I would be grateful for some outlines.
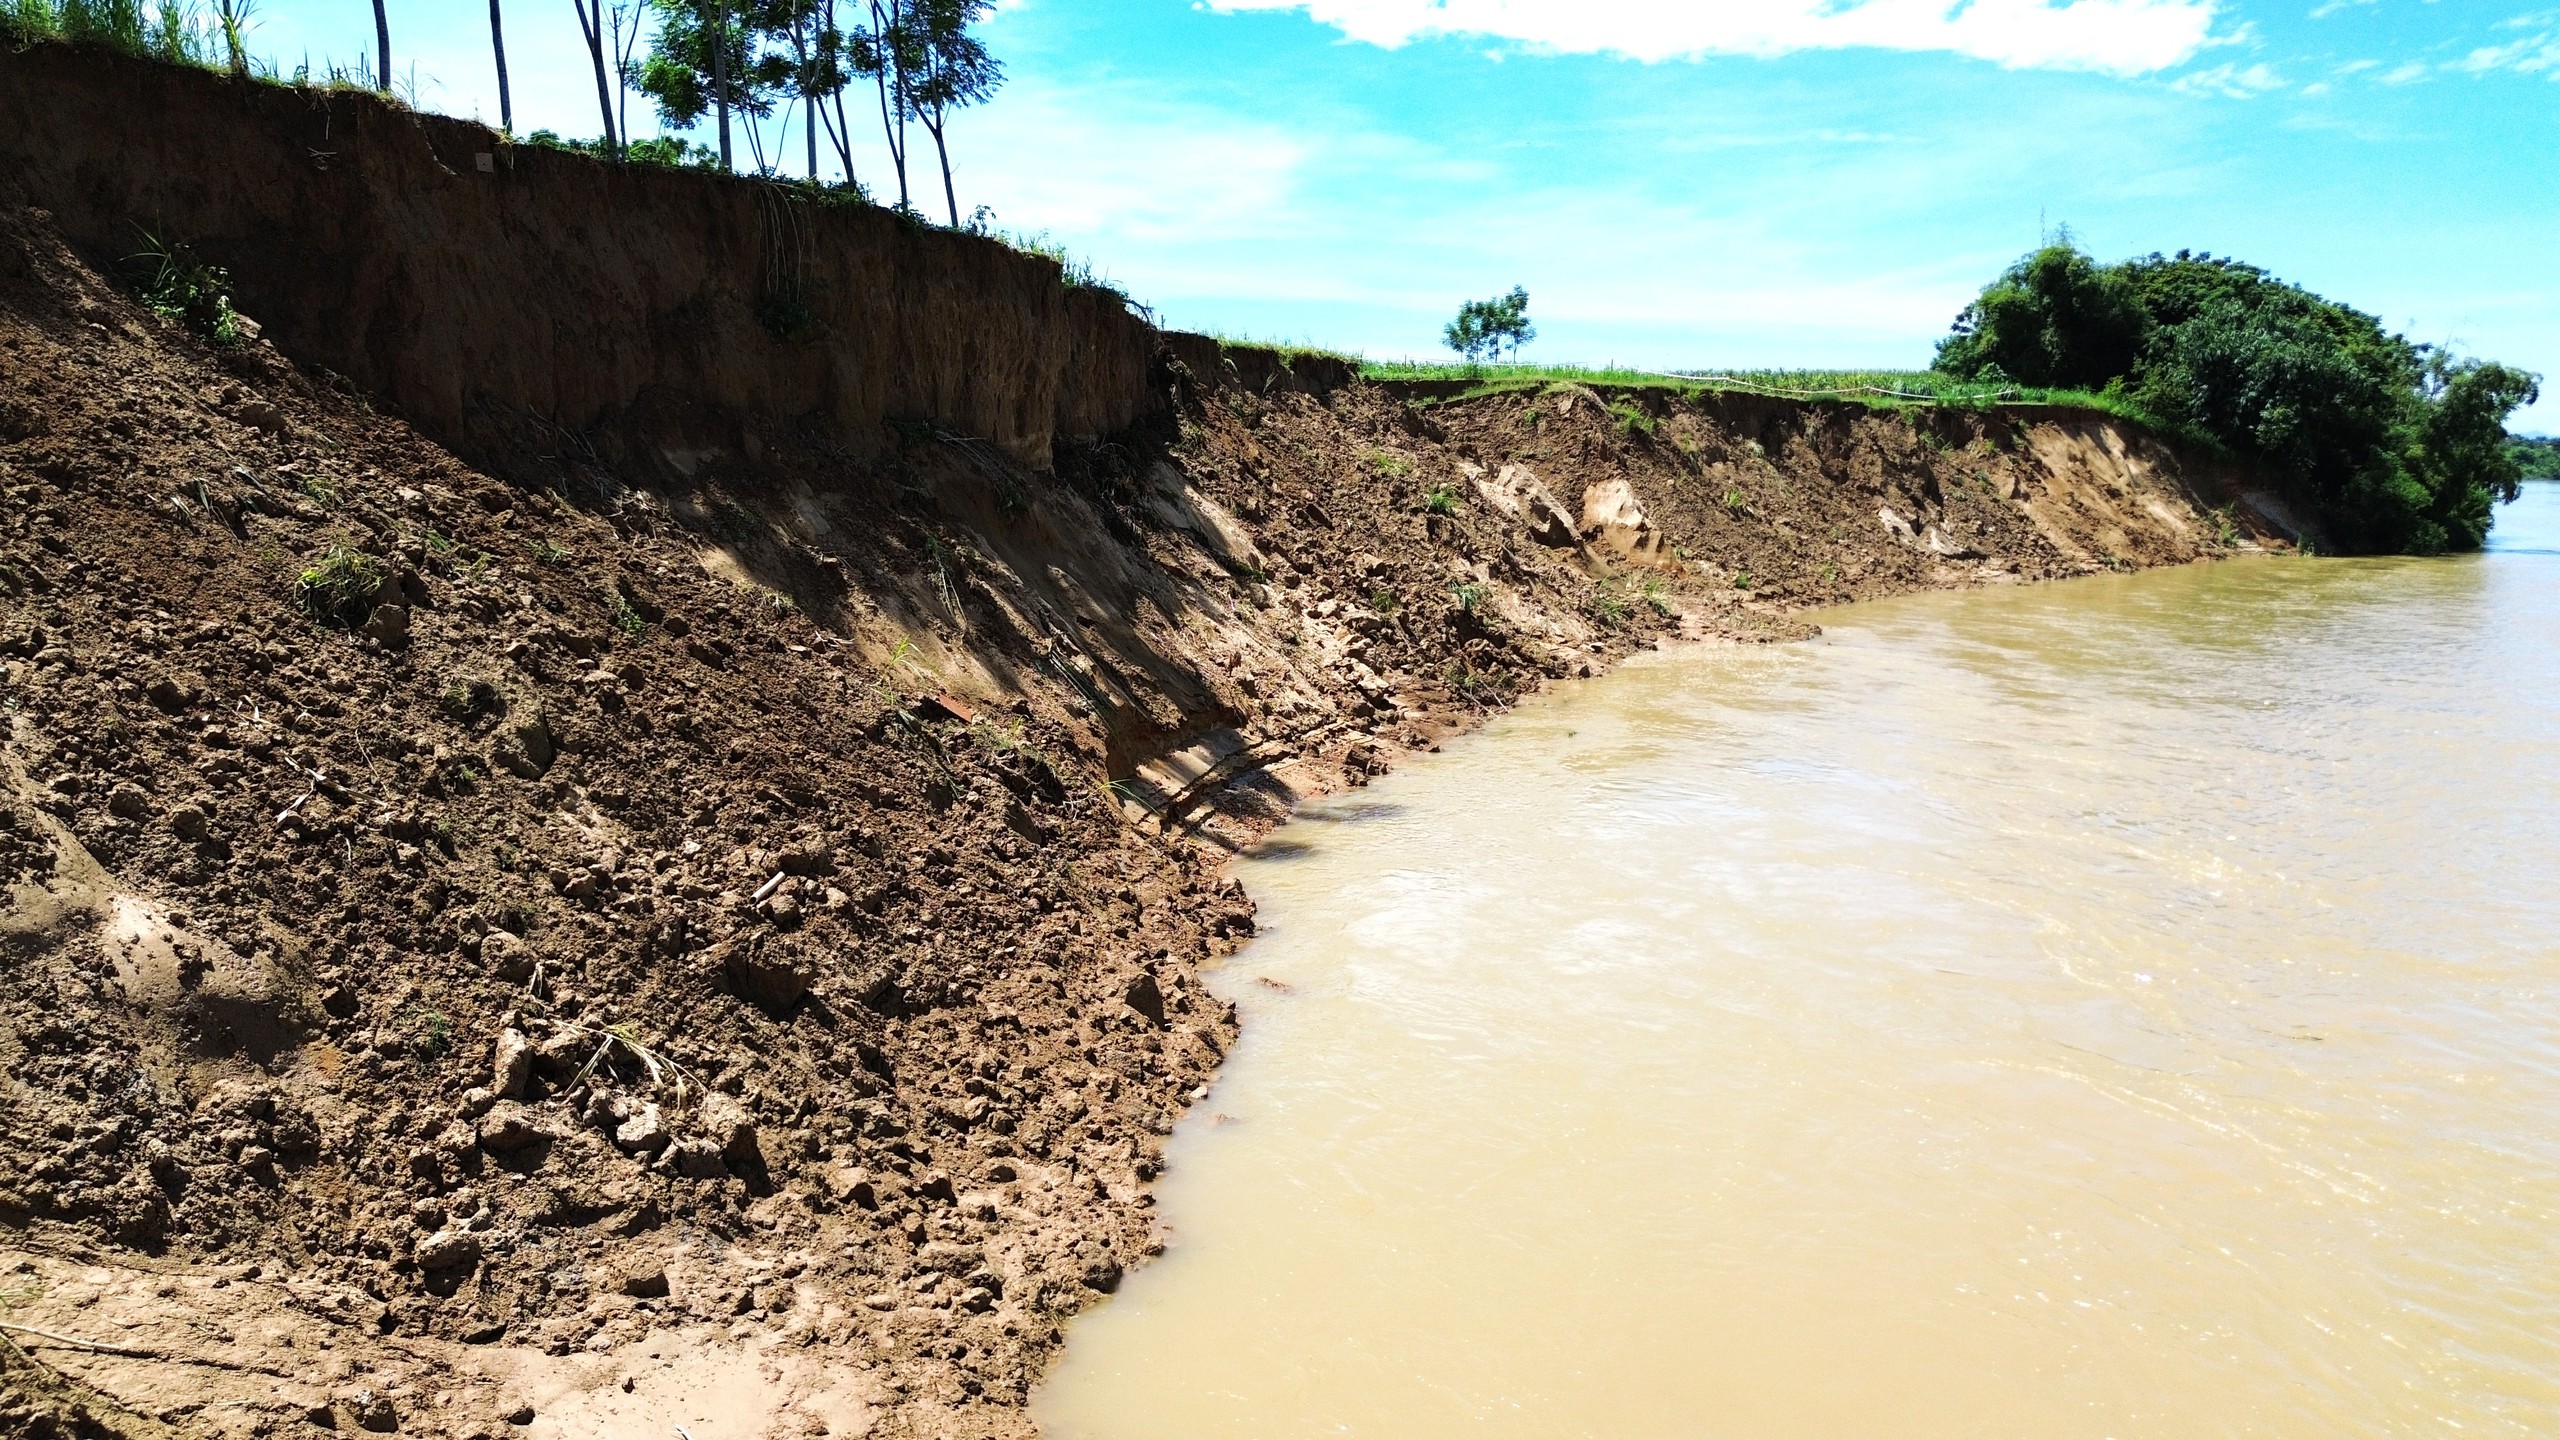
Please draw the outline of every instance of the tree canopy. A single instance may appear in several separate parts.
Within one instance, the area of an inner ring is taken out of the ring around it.
[[[2508,444],[2509,456],[2517,463],[2521,479],[2528,481],[2560,481],[2560,437],[2510,437]]]
[[[1936,367],[1959,378],[2100,391],[2180,432],[2207,440],[2262,470],[2317,514],[2332,544],[2355,553],[2436,553],[2477,550],[2486,538],[2494,502],[2513,499],[2523,472],[2505,430],[2506,418],[2538,397],[2538,376],[2494,362],[2461,358],[2388,332],[2376,318],[2279,280],[2240,261],[2185,252],[2100,265],[2066,236],[2025,256],[1984,289],[1938,347]]]

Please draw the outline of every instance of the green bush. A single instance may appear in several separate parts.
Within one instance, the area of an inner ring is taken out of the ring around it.
[[[241,340],[239,317],[229,301],[230,277],[226,270],[203,261],[187,245],[169,242],[144,230],[141,251],[126,259],[142,303],[149,309],[180,322],[212,344],[225,347]]]
[[[2514,497],[2522,471],[2503,428],[2508,415],[2537,398],[2538,377],[2494,362],[2464,360],[2385,331],[2378,320],[2236,261],[2182,252],[2100,266],[2065,237],[2014,264],[1963,312],[1937,352],[1938,368],[1957,378],[2091,389],[2177,433],[2212,444],[2258,467],[2317,515],[2333,546],[2355,553],[2436,553],[2479,549],[2490,526],[2492,503]]]
[[[2145,312],[2118,267],[2101,267],[2065,239],[2024,257],[1987,288],[1956,320],[1953,332],[1938,348],[1937,368],[1959,377],[2040,387],[2097,388],[2132,369],[2147,328]]]
[[[2536,481],[2560,481],[2560,437],[2510,437],[2507,443],[2507,454],[2517,465],[2520,479]]]

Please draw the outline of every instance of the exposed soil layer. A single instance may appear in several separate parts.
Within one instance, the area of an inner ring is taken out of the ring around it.
[[[870,205],[823,203],[761,180],[615,164],[510,141],[479,123],[411,112],[365,91],[288,88],[62,44],[0,45],[0,188],[51,211],[67,238],[104,256],[131,255],[155,237],[183,243],[230,272],[237,299],[298,362],[339,373],[443,443],[488,464],[566,428],[596,442],[644,409],[657,422],[716,419],[716,407],[824,417],[873,450],[884,418],[937,422],[1031,463],[1045,462],[1053,436],[1111,433],[1162,407],[1148,376],[1157,336],[1117,294],[1065,284],[1058,263],[986,237],[945,231]]]
[[[946,428],[780,422],[671,395],[616,421],[610,445],[567,431],[478,470],[264,340],[217,349],[122,295],[35,210],[0,212],[0,882],[0,1324],[0,1433],[266,1435],[318,1425],[428,1435],[1026,1435],[1023,1403],[1069,1316],[1157,1250],[1147,1193],[1168,1131],[1237,1034],[1198,971],[1252,932],[1251,907],[1218,865],[1311,793],[1356,783],[1557,677],[1585,675],[1662,638],[1765,640],[1807,634],[1806,607],[1867,596],[2200,559],[2265,538],[2167,450],[2101,417],[1962,417],[1562,389],[1421,407],[1362,383],[1310,394],[1268,357],[1182,339],[1155,358],[1162,415],[1100,441],[1060,443],[1047,469]]]

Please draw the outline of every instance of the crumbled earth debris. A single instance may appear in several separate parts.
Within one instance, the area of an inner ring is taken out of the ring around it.
[[[1172,1127],[1238,1035],[1199,972],[1252,934],[1252,907],[1219,865],[1312,793],[1359,783],[1536,689],[1666,639],[1771,640],[1811,633],[1803,609],[1864,596],[2195,559],[2269,538],[2204,511],[2203,485],[2162,448],[2097,417],[1926,416],[1558,388],[1421,405],[1379,387],[1259,394],[1167,364],[1168,418],[1144,432],[1066,446],[1036,474],[930,429],[858,442],[744,417],[666,419],[754,441],[687,449],[638,427],[462,460],[260,340],[214,350],[123,296],[30,210],[0,212],[0,1050],[0,1321],[33,1329],[1,1349],[0,1431],[41,1435],[278,1434],[305,1428],[488,1437],[556,1424],[603,1435],[668,1387],[750,1356],[746,1402],[842,1433],[1027,1435],[1026,1399],[1069,1317],[1161,1248],[1149,1191]]]

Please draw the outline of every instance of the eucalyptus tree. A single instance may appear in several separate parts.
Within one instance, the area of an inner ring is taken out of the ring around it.
[[[835,21],[836,0],[762,0],[751,22],[781,47],[768,52],[764,65],[779,77],[775,88],[795,98],[802,112],[808,176],[815,181],[819,172],[818,136],[823,129],[849,184],[854,177],[850,137],[843,124],[841,95],[853,79],[848,64],[851,43]]]
[[[615,0],[607,11],[614,82],[614,96],[611,112],[612,133],[620,138],[620,153],[628,153],[631,133],[628,117],[628,92],[637,79],[638,68],[632,57],[644,33],[644,21],[651,7],[647,0]]]
[[[618,122],[614,96],[608,85],[607,75],[606,0],[573,0],[582,36],[590,56],[602,124],[602,139],[607,153],[619,157],[624,137]],[[616,6],[611,17],[618,35],[622,7]],[[618,75],[623,71],[623,62],[613,67]]]
[[[385,0],[373,0],[373,11],[377,36],[377,87],[383,95],[391,95],[391,41]]]
[[[510,136],[513,132],[510,88],[504,42],[501,8],[502,0],[490,0],[490,23],[502,120],[502,130]]]
[[[960,227],[947,140],[947,125],[952,112],[990,99],[1003,80],[1002,68],[969,29],[993,8],[988,0],[909,0],[914,70],[908,89],[909,105],[935,143],[951,226]]]
[[[847,186],[858,185],[852,154],[852,129],[844,108],[844,95],[855,75],[857,49],[854,36],[845,31],[837,20],[838,0],[818,0],[811,7],[815,40],[804,80],[804,92],[812,97],[812,110],[836,152]]]
[[[659,0],[660,24],[649,55],[638,65],[633,83],[656,104],[663,123],[676,128],[691,128],[708,114],[716,116],[721,168],[734,169],[732,114],[755,120],[773,113],[775,90],[789,81],[789,62],[759,52],[760,34],[726,0]],[[761,136],[750,130],[761,163]]]
[[[853,32],[851,53],[855,70],[874,78],[884,137],[898,182],[900,211],[913,211],[908,167],[907,120],[914,114],[912,81],[918,66],[916,25],[913,14],[916,0],[867,0],[872,23]]]
[[[857,33],[845,31],[837,19],[839,0],[819,0],[811,7],[819,40],[807,78],[808,92],[819,102],[813,107],[838,156],[847,186],[858,184],[852,156],[852,129],[844,108],[844,94],[856,74],[861,72],[861,47]]]

